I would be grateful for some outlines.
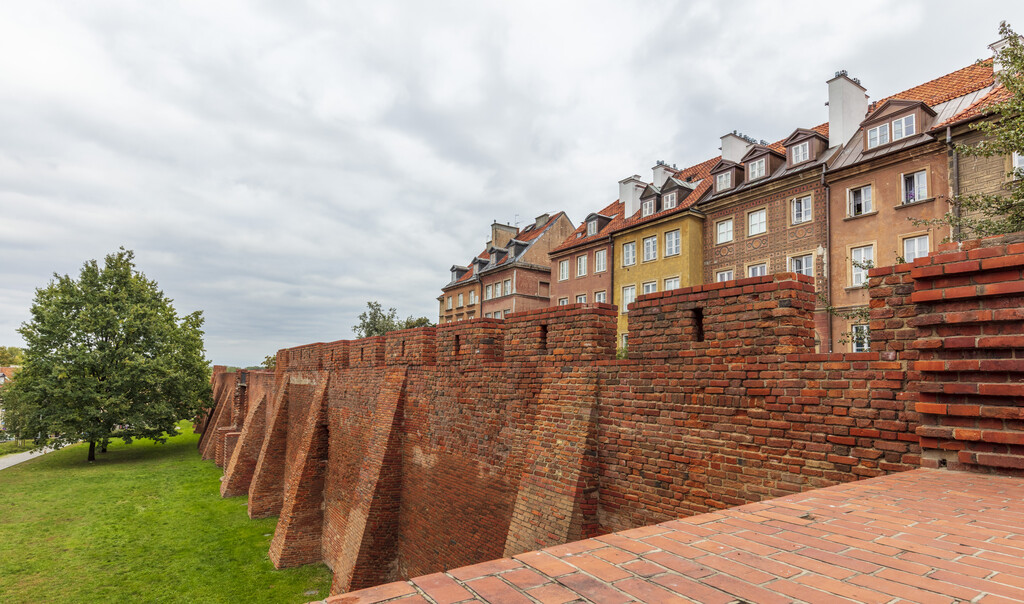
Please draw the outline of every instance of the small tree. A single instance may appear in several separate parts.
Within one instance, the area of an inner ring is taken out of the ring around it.
[[[276,355],[267,355],[261,364],[262,368],[270,370],[274,370],[276,367]]]
[[[988,134],[989,138],[977,144],[956,146],[957,153],[967,156],[986,157],[1024,154],[1024,44],[1009,24],[1004,21],[1000,24],[999,33],[1007,43],[996,52],[994,61],[1002,68],[995,76],[998,84],[1004,86],[1009,97],[987,108],[991,118],[970,124],[972,129]],[[1024,231],[1024,170],[1014,167],[1004,191],[954,196],[950,201],[954,209],[936,222],[947,224],[951,227],[953,240],[959,240]]]
[[[368,309],[358,316],[359,323],[352,328],[358,338],[384,335],[390,331],[434,325],[427,317],[414,318],[410,316],[404,320],[398,320],[396,308],[390,308],[385,312],[381,304],[375,300],[367,302]]]
[[[0,346],[0,366],[17,366],[22,364],[23,360],[23,350],[20,348],[11,346],[7,347]]]
[[[210,407],[209,363],[204,356],[201,311],[179,318],[170,300],[159,290],[156,283],[135,270],[133,252],[123,249],[106,257],[102,268],[94,260],[84,264],[78,279],[56,275],[47,287],[37,289],[30,320],[18,329],[27,344],[23,366],[3,395],[7,420],[16,433],[41,443],[50,435],[56,447],[82,440],[90,442],[88,460],[95,460],[95,446],[118,436],[128,443],[135,438],[151,438],[163,443],[179,419],[194,417],[201,407]]]

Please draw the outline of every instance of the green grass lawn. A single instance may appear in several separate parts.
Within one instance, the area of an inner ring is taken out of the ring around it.
[[[36,446],[30,441],[22,441],[12,440],[10,441],[0,442],[0,456],[22,452],[30,450]]]
[[[190,424],[182,422],[181,433],[162,445],[149,441],[111,444],[106,454],[97,453],[96,463],[86,463],[87,444],[75,445],[0,471],[0,602],[304,602],[328,596],[331,572],[322,564],[275,571],[266,553],[277,519],[249,520],[244,497],[222,499],[219,494],[220,467],[200,459]]]

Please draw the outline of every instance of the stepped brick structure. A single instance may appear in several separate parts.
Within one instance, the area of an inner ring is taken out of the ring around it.
[[[333,570],[335,594],[722,509],[920,467],[1024,476],[1024,278],[1024,234],[955,245],[906,265],[871,270],[872,353],[822,354],[814,353],[814,287],[809,276],[783,273],[651,294],[638,299],[629,309],[630,358],[615,360],[616,307],[602,304],[567,305],[514,314],[503,320],[477,319],[360,340],[312,344],[278,352],[276,372],[214,373],[215,406],[202,420],[201,453],[225,466],[224,496],[248,492],[250,516],[279,515],[269,554],[278,568],[322,560]]]

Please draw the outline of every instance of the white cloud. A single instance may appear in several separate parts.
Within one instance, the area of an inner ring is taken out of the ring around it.
[[[0,7],[0,264],[0,344],[19,344],[16,326],[27,317],[34,288],[122,245],[136,250],[138,264],[184,311],[205,310],[208,350],[217,363],[251,364],[280,347],[345,337],[367,300],[376,299],[407,314],[436,316],[436,297],[452,263],[465,263],[484,245],[491,220],[528,222],[542,212],[564,210],[576,221],[615,198],[617,180],[633,172],[646,176],[656,159],[687,166],[717,154],[718,136],[734,129],[771,140],[825,121],[825,81],[836,69],[847,68],[878,98],[968,64],[985,55],[1001,18],[1022,25],[1021,8],[977,1],[968,13],[952,2],[771,3],[499,2],[406,4],[313,2],[255,6],[249,3],[69,3],[43,0]]]

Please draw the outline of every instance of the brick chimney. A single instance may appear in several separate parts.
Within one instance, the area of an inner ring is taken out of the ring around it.
[[[640,208],[640,196],[646,185],[639,175],[634,175],[619,181],[619,199],[624,205],[625,218],[633,216]]]
[[[827,82],[828,86],[829,128],[829,147],[832,148],[847,143],[858,130],[867,113],[868,105],[868,99],[865,88],[861,86],[859,80],[849,78],[846,71],[842,70],[836,73],[835,77]]]
[[[514,226],[500,223],[496,221],[491,224],[491,240],[488,244],[500,248],[506,248],[509,241],[518,233],[518,229]]]

